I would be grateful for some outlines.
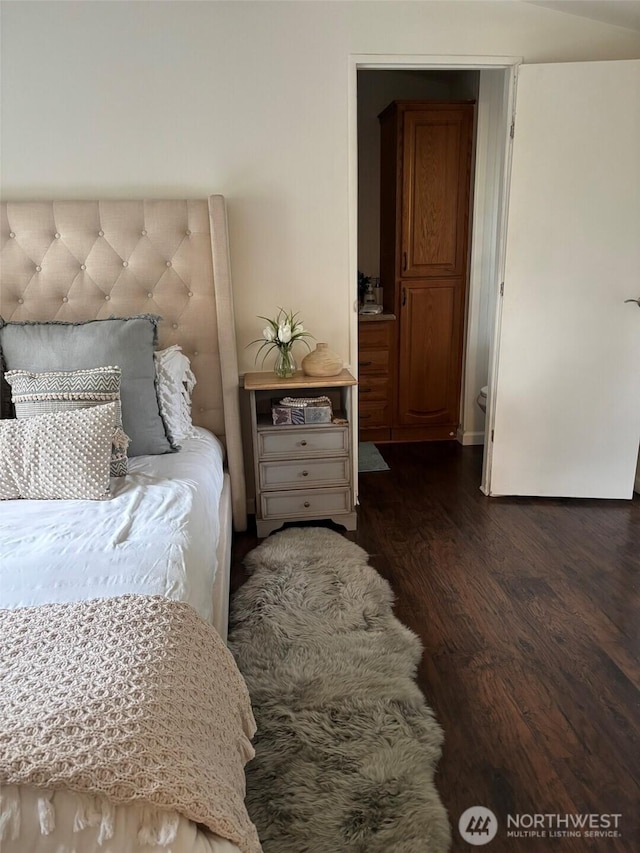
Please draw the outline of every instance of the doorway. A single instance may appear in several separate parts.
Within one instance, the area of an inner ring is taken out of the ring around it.
[[[496,355],[493,351],[499,301],[498,297],[502,258],[500,240],[502,219],[505,211],[507,158],[515,66],[520,61],[513,58],[497,58],[493,61],[447,60],[431,63],[427,58],[393,57],[383,58],[353,57],[351,87],[352,128],[351,163],[351,253],[352,281],[356,282],[358,269],[374,280],[379,276],[379,190],[376,176],[379,172],[379,132],[377,115],[392,101],[398,99],[450,100],[476,100],[475,167],[472,191],[473,202],[461,406],[457,439],[462,444],[483,444],[489,427],[476,401],[480,388],[488,384]],[[352,329],[352,364],[357,364],[358,317],[355,313]]]
[[[358,72],[358,279],[384,285],[373,289],[384,310],[382,314],[371,314],[377,306],[365,300],[359,317],[359,416],[361,441],[455,440],[459,422],[462,360],[467,299],[469,231],[476,106],[480,71],[363,70]]]
[[[349,165],[350,269],[355,297],[357,274],[357,74],[361,69],[480,70],[469,297],[460,442],[467,443],[467,416],[474,411],[477,381],[473,382],[474,335],[483,298],[493,319],[488,372],[489,380],[481,489],[486,495],[515,494],[609,498],[629,498],[638,457],[638,399],[635,388],[638,339],[634,315],[620,315],[621,303],[638,301],[627,285],[637,267],[637,243],[629,233],[640,211],[627,173],[635,175],[638,129],[634,113],[624,113],[624,134],[615,112],[621,108],[621,92],[637,90],[640,73],[639,60],[521,65],[522,59],[510,57],[351,56],[349,90],[350,157]],[[530,398],[523,400],[523,377],[533,371],[551,378],[554,390],[541,388],[546,407],[530,419]],[[579,349],[590,352],[592,361],[578,360],[561,373],[555,367],[566,362],[566,327],[583,334]],[[591,392],[596,363],[615,404],[585,408]],[[608,159],[615,179],[600,184],[603,149],[617,154]],[[538,329],[545,329],[544,368],[528,354],[539,346]],[[555,429],[550,419],[542,416],[552,408],[557,423],[581,426],[582,441],[569,429]],[[357,361],[357,310],[353,310],[351,330],[351,359]],[[562,458],[563,465],[531,466],[531,452],[535,443],[537,459]],[[566,192],[563,204],[548,205],[549,187]],[[555,304],[555,281],[562,280],[563,314]],[[588,312],[589,323],[575,323],[575,304]],[[518,123],[513,157],[516,77],[518,81]],[[576,196],[574,174],[578,168],[585,203]],[[584,300],[585,281],[598,298]],[[553,133],[539,117],[554,118]],[[538,173],[548,175],[547,183],[535,180]],[[602,198],[602,204],[589,204],[589,197]],[[555,249],[541,254],[540,243]],[[506,264],[509,281],[503,298]],[[550,471],[554,476],[552,484],[543,481]],[[576,257],[584,267],[577,275]],[[592,90],[599,95],[595,111]],[[609,336],[602,335],[604,317]],[[567,222],[573,229],[567,240]]]

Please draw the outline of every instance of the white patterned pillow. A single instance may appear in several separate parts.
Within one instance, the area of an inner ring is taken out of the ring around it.
[[[191,369],[189,360],[182,352],[180,346],[175,345],[154,353],[157,382],[156,385],[160,411],[166,426],[170,441],[177,443],[195,435],[191,415],[191,394],[196,383],[196,379]]]
[[[116,402],[89,408],[34,416],[25,420],[12,419],[0,421],[0,499],[53,499],[70,500],[79,499],[98,500],[109,496],[111,446],[114,433],[117,428],[118,408]]]
[[[37,373],[24,370],[13,370],[5,372],[5,378],[11,387],[15,414],[18,419],[56,412],[86,408],[110,402],[117,403],[117,421],[119,430],[114,439],[111,460],[111,477],[124,477],[127,472],[127,452],[128,439],[122,430],[120,393],[121,381],[121,371],[119,367],[110,366],[74,371],[62,371]]]

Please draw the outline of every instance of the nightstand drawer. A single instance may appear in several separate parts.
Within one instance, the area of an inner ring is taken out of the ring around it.
[[[325,459],[286,461],[261,462],[259,466],[260,487],[265,490],[280,489],[288,487],[298,488],[310,486],[329,486],[348,485],[350,480],[350,463],[348,457],[330,457]]]
[[[389,351],[386,349],[370,350],[360,349],[358,356],[358,367],[360,375],[371,374],[386,374],[389,369]]]
[[[350,489],[314,489],[307,491],[298,490],[285,492],[262,493],[261,500],[262,518],[267,519],[295,517],[323,517],[351,511]]]
[[[262,429],[257,434],[259,461],[291,457],[302,458],[335,454],[348,454],[349,448],[349,432],[348,427],[335,426],[326,428],[306,427],[297,429],[284,426],[273,429]]]
[[[360,405],[367,402],[387,402],[389,395],[389,379],[385,377],[363,376],[360,381],[358,388]]]

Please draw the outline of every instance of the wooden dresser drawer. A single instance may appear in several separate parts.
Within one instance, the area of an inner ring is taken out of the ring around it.
[[[359,405],[368,402],[376,402],[387,401],[389,397],[390,387],[390,383],[388,378],[383,376],[366,376],[361,377],[358,387],[359,395]]]
[[[361,348],[389,348],[391,341],[391,324],[387,322],[361,322],[358,328],[359,344]]]
[[[325,489],[320,488],[307,491],[301,490],[296,490],[281,492],[266,492],[261,494],[261,501],[262,517],[266,519],[296,517],[323,517],[351,511],[351,501],[349,488],[335,489]]]
[[[360,375],[375,374],[386,374],[389,369],[389,349],[366,349],[360,348],[358,356],[358,366]]]
[[[390,426],[390,405],[386,402],[364,402],[361,400],[359,406],[359,426],[361,430],[382,427]]]
[[[260,488],[266,490],[314,486],[327,486],[348,485],[350,481],[350,462],[348,457],[331,457],[320,459],[285,461],[261,462],[259,468]]]
[[[358,327],[359,337],[358,368],[359,372],[358,406],[359,414],[359,437],[361,441],[378,440],[389,441],[391,430],[395,356],[394,352],[397,327],[395,321],[361,322]]]
[[[284,426],[271,429],[259,429],[257,436],[259,457],[260,461],[267,461],[273,459],[307,458],[328,455],[346,455],[349,451],[349,432],[348,427],[333,426],[321,427],[310,426],[298,428]]]

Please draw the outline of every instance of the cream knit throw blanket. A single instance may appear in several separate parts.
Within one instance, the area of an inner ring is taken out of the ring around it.
[[[245,783],[244,765],[254,755],[250,740],[256,732],[248,692],[233,658],[216,631],[201,619],[189,605],[156,596],[127,595],[115,598],[0,611],[0,784],[58,788],[104,797],[112,804],[139,802],[161,810],[174,810],[235,843],[245,853],[260,851],[260,842],[244,806]]]

